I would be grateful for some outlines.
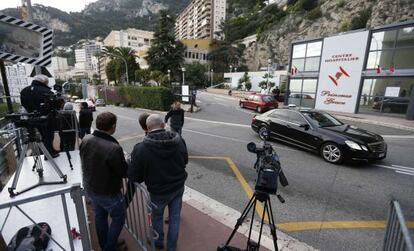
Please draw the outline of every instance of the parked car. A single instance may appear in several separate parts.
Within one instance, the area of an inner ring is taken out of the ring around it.
[[[328,113],[311,109],[299,109],[293,108],[287,109],[284,108],[272,110],[264,114],[253,117],[251,127],[256,132],[260,135],[263,130],[269,130],[268,137],[274,139],[320,154],[325,161],[336,164],[350,160],[380,160],[385,158],[387,153],[387,145],[381,136],[371,132],[349,125],[343,123]]]
[[[382,111],[387,113],[391,112],[400,113],[406,113],[408,108],[409,100],[410,102],[409,98],[399,97],[395,98],[385,98],[384,100],[380,100],[374,101],[372,108],[375,109],[380,110],[382,105]]]
[[[251,95],[247,98],[242,99],[238,102],[241,108],[246,108],[255,110],[259,113],[260,113],[276,108],[278,108],[278,103],[272,95],[262,94],[255,94]]]
[[[92,103],[94,102],[88,99],[84,100],[85,99],[79,99],[75,100],[75,103],[79,105],[79,109],[82,102],[87,102],[88,106],[89,109],[94,112],[95,110],[96,112],[96,108],[94,103]]]
[[[95,106],[106,106],[105,100],[103,99],[97,99],[95,102]]]

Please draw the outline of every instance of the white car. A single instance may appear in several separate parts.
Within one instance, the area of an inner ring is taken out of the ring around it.
[[[94,111],[92,112],[96,111],[96,109],[95,105],[92,100],[87,99],[87,100],[82,99],[79,99],[75,100],[75,103],[79,105],[79,109],[81,105],[81,103],[86,102],[88,104],[88,108],[92,111]]]

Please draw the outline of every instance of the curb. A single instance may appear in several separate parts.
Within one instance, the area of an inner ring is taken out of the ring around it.
[[[183,202],[184,202],[207,215],[219,222],[233,229],[238,218],[240,217],[241,213],[201,193],[186,186],[183,198]],[[317,250],[310,246],[278,230],[277,229],[278,244],[279,250],[289,250],[310,251]],[[267,227],[264,227],[261,239],[261,245],[269,250],[273,250],[273,240]],[[247,237],[250,231],[247,222],[239,227],[238,232]],[[261,224],[255,220],[254,224],[255,228],[252,232],[252,239],[258,239],[259,235],[258,228]],[[223,242],[225,242],[227,236],[223,236]]]
[[[414,132],[414,127],[406,126],[404,125],[394,124],[383,122],[376,121],[362,118],[358,118],[342,115],[340,115],[333,113],[334,116],[340,119],[356,122],[367,123],[365,124],[377,125],[392,128],[396,129],[409,131]]]

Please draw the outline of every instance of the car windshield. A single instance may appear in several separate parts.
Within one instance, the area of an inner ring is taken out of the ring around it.
[[[273,96],[262,96],[263,101],[267,103],[272,102],[275,100]]]
[[[312,122],[320,127],[326,127],[339,126],[344,124],[329,114],[327,113],[318,112],[314,111],[305,111],[301,113],[303,114]]]

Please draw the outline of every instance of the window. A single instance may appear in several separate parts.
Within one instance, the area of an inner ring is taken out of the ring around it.
[[[288,110],[283,109],[277,110],[277,109],[273,111],[270,115],[270,117],[272,117],[282,120],[288,121],[288,116],[289,118],[288,111]]]
[[[300,113],[294,111],[290,111],[289,114],[289,121],[296,124],[300,124],[299,125],[307,123],[306,121]]]
[[[291,66],[296,67],[299,72],[303,71],[308,72],[314,72],[319,70],[320,59],[322,51],[322,41],[316,41],[318,42],[313,42],[301,44],[297,44],[293,46],[292,59]]]
[[[397,69],[401,69],[414,68],[414,60],[412,60],[414,53],[414,26],[410,26],[401,28],[375,32],[371,35],[370,50],[366,66],[366,69],[374,69],[379,66],[382,68],[388,68],[393,66]]]
[[[289,85],[290,95],[288,100],[289,104],[294,104],[300,107],[305,107],[314,108],[315,104],[315,100],[317,87],[317,79],[291,79]]]

